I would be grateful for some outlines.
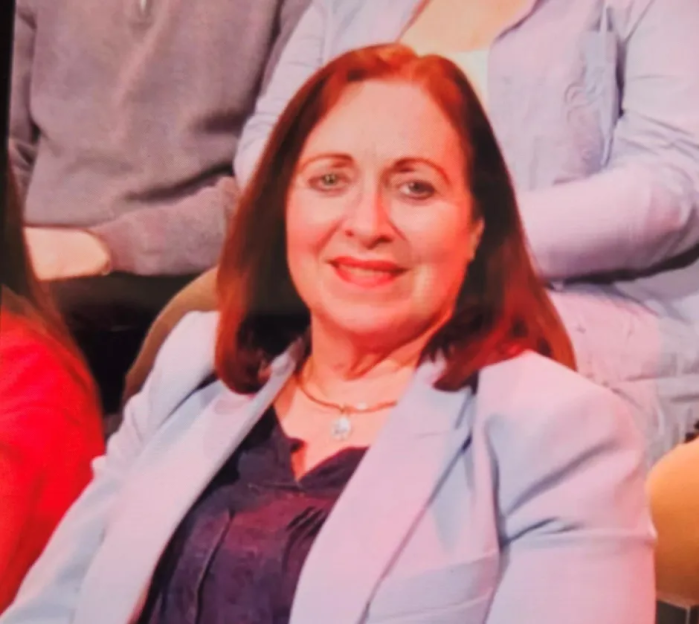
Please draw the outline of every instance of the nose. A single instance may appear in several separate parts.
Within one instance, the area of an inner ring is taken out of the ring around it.
[[[363,189],[347,209],[343,225],[343,229],[346,235],[355,239],[367,247],[371,247],[380,242],[385,242],[393,237],[394,227],[391,220],[387,198],[378,185]]]

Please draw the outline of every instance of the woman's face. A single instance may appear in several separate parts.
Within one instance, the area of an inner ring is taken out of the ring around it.
[[[481,221],[473,218],[472,199],[465,177],[465,160],[458,135],[436,104],[418,87],[406,83],[371,81],[348,88],[336,106],[314,129],[303,147],[287,199],[286,223],[289,271],[299,294],[309,308],[314,322],[378,347],[387,341],[407,341],[435,329],[450,317],[468,265],[475,252],[482,229]]]

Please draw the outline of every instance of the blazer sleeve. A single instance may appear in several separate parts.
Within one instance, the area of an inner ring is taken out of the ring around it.
[[[312,0],[287,42],[264,93],[258,100],[253,114],[245,124],[234,161],[234,170],[241,188],[248,182],[263,152],[269,137],[278,119],[291,99],[310,76],[324,64],[324,46],[327,17],[327,10],[322,0]]]
[[[649,269],[699,244],[699,67],[695,55],[687,52],[696,48],[696,38],[699,31],[699,4],[694,0],[640,0],[616,3],[623,6],[615,16],[621,24],[622,84],[621,114],[613,134],[610,158],[604,170],[588,178],[538,190],[522,192],[518,197],[525,228],[535,260],[543,277],[550,280],[562,280],[600,273]]]
[[[93,461],[93,479],[59,524],[42,555],[26,577],[14,602],[0,618],[0,624],[68,624],[72,621],[77,605],[82,583],[99,548],[111,517],[116,511],[116,504],[121,488],[149,439],[187,395],[173,394],[173,388],[180,387],[195,388],[198,382],[197,366],[189,367],[183,377],[176,369],[182,369],[182,353],[186,353],[189,362],[211,361],[213,357],[213,341],[203,340],[200,330],[202,315],[192,314],[187,316],[175,330],[157,358],[155,368],[141,392],[126,405],[122,427],[109,439],[106,454]]]
[[[535,409],[521,410],[514,403],[509,415],[490,423],[489,437],[495,465],[499,531],[502,551],[501,575],[486,624],[502,624],[652,624],[654,620],[653,531],[644,491],[643,450],[639,435],[623,403],[606,390],[575,375],[575,379],[561,379],[546,392]],[[520,405],[527,399],[520,394],[518,401]]]

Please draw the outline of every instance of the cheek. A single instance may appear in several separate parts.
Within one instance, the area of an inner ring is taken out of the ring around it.
[[[447,213],[439,213],[439,218],[430,219],[416,225],[411,233],[412,245],[423,274],[423,279],[436,283],[436,287],[441,290],[451,288],[451,282],[457,281],[459,286],[470,255],[469,242],[471,231],[470,220],[458,214]]]
[[[328,225],[323,218],[322,212],[316,210],[307,202],[290,200],[287,206],[286,217],[286,240],[290,258],[316,252],[322,247],[327,236]]]
[[[334,228],[330,215],[309,201],[303,201],[299,199],[290,199],[287,204],[286,217],[286,231],[287,261],[292,278],[302,297],[310,295],[309,289],[313,290],[317,280],[317,275],[327,243],[331,236]]]

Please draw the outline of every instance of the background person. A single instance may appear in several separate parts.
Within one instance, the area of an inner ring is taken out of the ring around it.
[[[93,382],[53,305],[34,275],[28,259],[22,229],[21,210],[10,173],[2,246],[0,252],[0,613],[10,603],[29,568],[39,555],[61,517],[91,478],[90,461],[104,450],[101,421],[97,396]]]

